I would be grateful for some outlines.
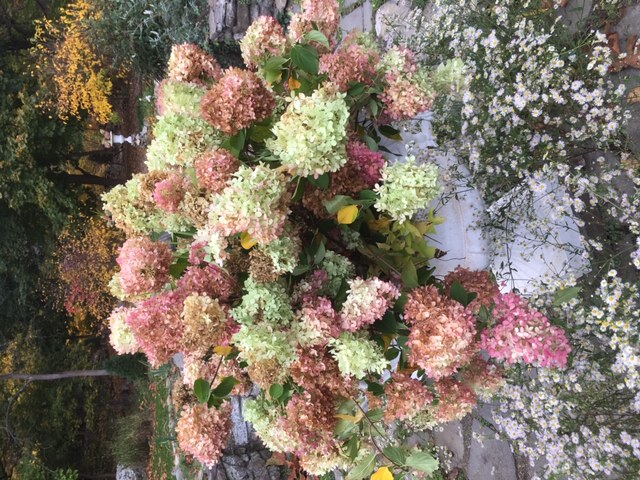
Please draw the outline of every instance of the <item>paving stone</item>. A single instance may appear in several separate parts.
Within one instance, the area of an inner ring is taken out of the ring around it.
[[[373,11],[371,2],[367,0],[363,4],[347,15],[341,18],[340,26],[345,33],[347,33],[353,30],[367,31],[371,31],[373,27],[372,16],[373,18]]]
[[[461,468],[465,468],[464,455],[465,451],[464,446],[463,429],[460,421],[453,421],[442,425],[433,431],[433,439],[436,445],[443,446],[453,455],[451,462],[451,467]]]
[[[466,468],[468,480],[517,480],[515,460],[510,446],[507,442],[495,438],[495,433],[474,418],[472,429],[472,435],[468,463]],[[487,406],[483,406],[477,410],[478,415],[489,421],[491,418],[491,408]]]

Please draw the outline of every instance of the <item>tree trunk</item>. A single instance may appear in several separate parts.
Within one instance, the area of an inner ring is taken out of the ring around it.
[[[98,176],[89,174],[68,174],[64,173],[56,175],[58,177],[63,181],[67,183],[71,183],[87,185],[100,185],[110,187],[112,187],[121,183],[118,179],[108,178]]]
[[[283,14],[287,8],[290,0],[256,0],[252,2],[247,2],[240,0],[209,0],[209,23],[210,39],[213,41],[227,39],[238,39],[242,37],[245,31],[254,20],[262,15],[275,16]]]
[[[15,379],[33,381],[50,381],[62,379],[82,377],[92,377],[109,376],[112,374],[106,370],[70,370],[72,371],[67,371],[45,374],[35,374],[13,373],[0,375],[0,380],[4,380]]]

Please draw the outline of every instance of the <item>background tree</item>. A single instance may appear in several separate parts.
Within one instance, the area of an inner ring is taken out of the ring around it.
[[[33,72],[43,84],[50,83],[51,94],[42,99],[45,106],[54,106],[61,119],[80,118],[86,113],[100,123],[108,123],[112,115],[112,108],[109,97],[113,86],[106,56],[94,46],[88,28],[89,23],[99,20],[102,11],[86,0],[76,0],[69,3],[59,11],[57,19],[43,18],[36,20],[36,27],[32,52],[36,59]]]

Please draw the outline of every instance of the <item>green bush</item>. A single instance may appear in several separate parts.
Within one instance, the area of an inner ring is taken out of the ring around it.
[[[91,25],[92,35],[98,49],[112,59],[116,68],[129,67],[141,74],[161,78],[173,44],[189,42],[204,46],[208,40],[208,2],[204,0],[107,0],[102,3],[102,13],[100,20]]]
[[[142,354],[126,354],[124,355],[118,355],[109,357],[103,364],[103,367],[112,374],[121,377],[131,380],[134,380],[144,378],[148,370],[145,356]]]
[[[138,410],[126,416],[116,420],[113,435],[110,444],[110,449],[114,458],[118,464],[129,466],[142,463],[146,463],[149,453],[149,439],[151,431],[151,424],[149,412]]]

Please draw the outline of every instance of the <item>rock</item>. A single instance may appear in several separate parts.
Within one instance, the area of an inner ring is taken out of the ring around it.
[[[372,7],[369,1],[363,3],[363,5],[358,7],[354,10],[341,18],[340,25],[341,29],[346,33],[347,33],[353,30],[368,31],[372,30]]]
[[[116,480],[146,480],[146,474],[144,468],[140,466],[129,466],[117,465]]]
[[[475,419],[473,421],[473,431],[467,467],[467,477],[471,480],[514,480],[517,478],[515,460],[509,444],[502,440],[495,438],[495,433]],[[490,421],[491,415],[491,407],[483,406],[478,409],[477,413],[486,420]]]
[[[384,37],[389,25],[396,23],[398,19],[406,18],[411,11],[411,3],[405,0],[400,0],[396,1],[394,0],[386,3],[379,7],[376,13],[375,20],[375,31],[378,36]]]

